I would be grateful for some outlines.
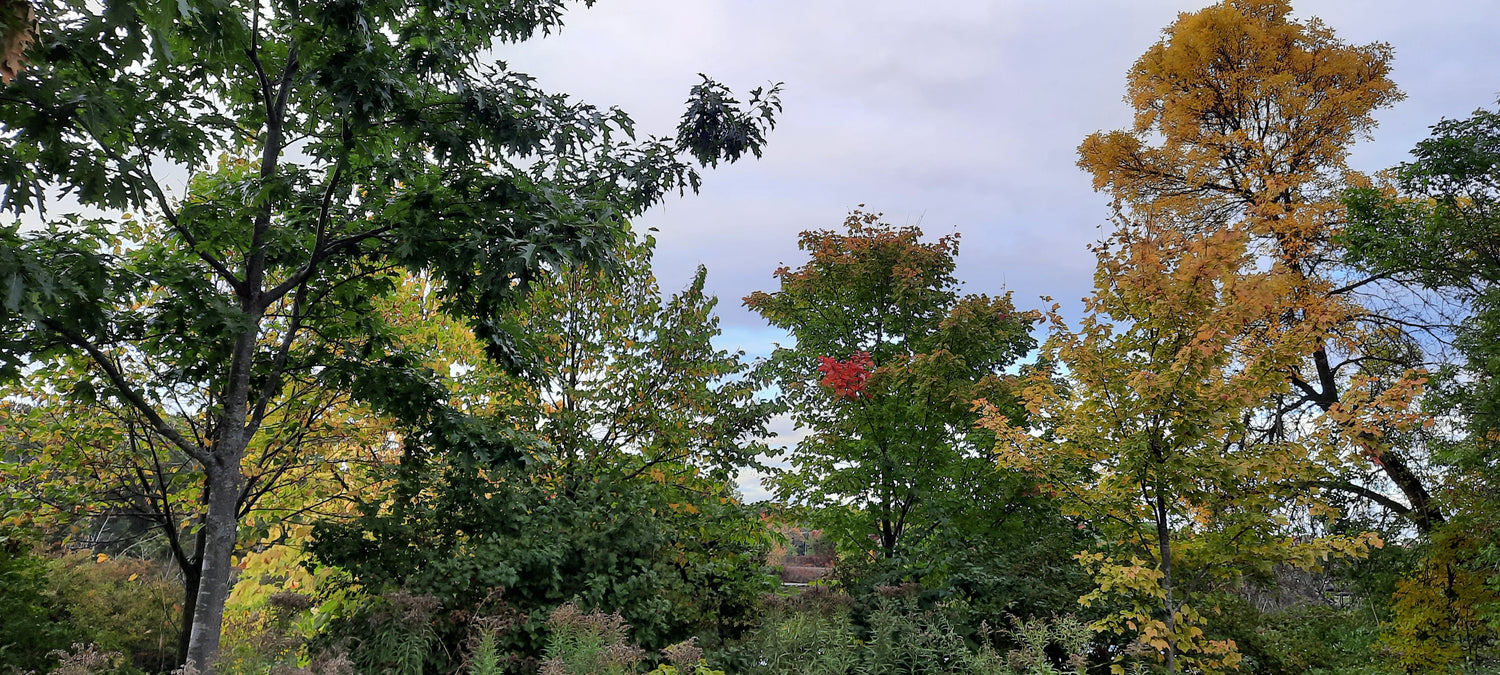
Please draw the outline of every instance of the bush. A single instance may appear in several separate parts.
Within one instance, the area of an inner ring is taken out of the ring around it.
[[[151,672],[163,672],[174,668],[179,635],[182,588],[167,566],[134,558],[113,558],[83,550],[48,562],[50,591],[58,600],[74,628],[75,642],[93,643],[100,649],[123,654],[134,667]]]
[[[630,643],[628,635],[628,627],[619,613],[606,614],[596,609],[587,613],[582,612],[574,602],[568,602],[554,610],[546,623],[550,633],[547,641],[546,656],[541,669],[542,675],[628,675],[635,672],[636,666],[644,657],[644,650]]]
[[[756,599],[775,582],[764,566],[766,533],[753,510],[727,499],[704,499],[696,504],[657,484],[600,479],[565,492],[522,471],[476,472],[457,467],[443,475],[422,477],[409,488],[424,498],[368,505],[366,514],[349,522],[322,525],[315,530],[312,552],[320,562],[348,571],[352,583],[376,593],[399,589],[439,599],[444,613],[470,614],[491,589],[504,588],[507,603],[530,617],[497,643],[501,650],[532,658],[542,656],[546,632],[540,619],[571,598],[583,606],[621,614],[631,629],[631,640],[653,650],[695,635],[738,635],[753,621]],[[466,619],[439,620],[437,641],[451,651],[466,637]]]
[[[747,639],[710,654],[709,662],[727,671],[755,675],[1040,675],[1086,672],[1093,631],[1076,619],[1013,621],[1011,630],[993,631],[984,623],[972,641],[955,629],[951,616],[967,614],[960,603],[923,608],[917,600],[922,590],[913,584],[880,588],[868,617],[868,626],[862,628],[849,618],[856,603],[845,595],[816,586],[797,596],[767,598],[767,622]],[[1002,655],[996,644],[1016,644],[1020,647]]]
[[[312,661],[312,671],[327,675],[337,672],[382,673],[389,675],[420,675],[428,672],[497,675],[502,672],[535,673],[536,661],[503,647],[514,641],[514,632],[526,624],[527,617],[506,603],[497,589],[472,606],[460,611],[447,607],[439,597],[397,590],[374,596],[352,593],[322,606],[322,628],[303,647],[302,655]]]
[[[47,560],[31,553],[31,542],[18,532],[0,530],[0,618],[0,663],[15,671],[42,669],[57,661],[50,653],[68,646],[75,628],[67,621],[65,609],[50,588]]]

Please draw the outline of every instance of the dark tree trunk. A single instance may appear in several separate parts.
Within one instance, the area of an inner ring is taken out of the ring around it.
[[[1159,554],[1161,561],[1162,578],[1161,585],[1164,591],[1163,607],[1166,632],[1165,638],[1167,645],[1165,657],[1166,670],[1169,675],[1175,673],[1175,609],[1176,605],[1173,595],[1173,573],[1171,556],[1170,529],[1166,496],[1159,484],[1156,488],[1155,503],[1153,507],[1155,515]]]
[[[196,558],[187,566],[181,567],[184,574],[184,597],[181,618],[182,622],[179,635],[176,663],[180,666],[187,662],[191,632],[200,585],[201,573],[201,565]]]
[[[1370,434],[1361,432],[1356,434],[1353,440],[1403,494],[1410,505],[1410,515],[1419,531],[1425,534],[1444,522],[1445,518],[1421,480],[1401,456],[1391,450],[1379,439]],[[1312,355],[1320,390],[1314,391],[1305,383],[1298,386],[1309,392],[1311,400],[1321,409],[1326,412],[1339,402],[1341,397],[1334,371],[1325,348],[1320,347]]]

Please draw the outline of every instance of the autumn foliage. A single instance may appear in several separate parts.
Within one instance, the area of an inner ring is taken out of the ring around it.
[[[820,384],[832,390],[837,397],[849,399],[858,398],[864,395],[864,388],[873,370],[873,362],[868,352],[860,351],[853,354],[847,360],[841,361],[831,357],[819,357],[820,364],[818,370],[823,375]]]
[[[851,212],[842,229],[802,232],[800,243],[808,258],[797,268],[783,265],[774,271],[779,288],[747,295],[745,305],[796,338],[795,346],[776,349],[760,371],[783,392],[779,401],[809,434],[790,452],[793,469],[778,478],[777,493],[790,503],[822,507],[843,503],[860,505],[858,513],[829,508],[818,526],[849,548],[864,548],[874,542],[884,559],[898,556],[909,530],[953,517],[940,514],[951,499],[968,508],[982,501],[1009,499],[995,484],[983,498],[971,492],[994,478],[978,472],[990,469],[987,438],[975,430],[974,400],[987,397],[1016,413],[1008,368],[1035,344],[1028,331],[1038,314],[1016,310],[1008,296],[961,295],[953,275],[959,240],[957,233],[925,242],[920,228],[883,223],[879,213]]]
[[[700,180],[695,166],[759,155],[780,109],[779,86],[754,90],[744,106],[710,79],[694,87],[676,139],[639,135],[628,116],[541,91],[503,64],[481,69],[497,43],[517,43],[560,27],[566,1],[288,3],[0,1],[0,202],[19,216],[0,235],[0,671],[496,675],[739,675],[1372,674],[1500,673],[1500,111],[1439,122],[1406,163],[1370,178],[1349,168],[1350,148],[1375,132],[1377,114],[1402,100],[1388,43],[1353,44],[1285,0],[1224,0],[1177,16],[1124,74],[1128,117],[1078,144],[1077,165],[1108,204],[1082,311],[1019,308],[1006,289],[969,294],[957,274],[961,235],[894,223],[861,205],[832,227],[800,232],[796,260],[779,264],[743,305],[785,338],[761,359],[725,346],[707,268],[699,266],[678,294],[660,292],[654,237],[637,238],[628,220]],[[818,583],[789,593],[782,582],[816,556]]]

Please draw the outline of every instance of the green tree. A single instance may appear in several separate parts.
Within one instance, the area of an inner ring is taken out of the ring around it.
[[[654,238],[626,246],[614,271],[600,272],[574,270],[536,290],[515,317],[525,334],[534,337],[534,348],[543,363],[539,378],[485,386],[489,391],[504,390],[519,393],[517,406],[504,413],[536,431],[549,448],[550,471],[572,488],[601,474],[622,471],[626,478],[653,477],[659,482],[700,475],[732,483],[737,471],[752,464],[764,448],[752,440],[763,432],[770,405],[756,400],[754,385],[745,376],[744,352],[728,352],[712,344],[719,333],[716,298],[703,293],[708,271],[701,265],[684,290],[664,298],[650,267]]]
[[[656,648],[700,632],[732,637],[752,621],[751,609],[774,580],[763,568],[769,535],[756,510],[737,501],[734,477],[764,450],[753,439],[762,434],[768,406],[757,400],[740,354],[717,348],[716,299],[703,293],[706,272],[701,268],[683,292],[663,298],[651,273],[650,240],[626,248],[613,271],[575,268],[540,284],[512,316],[535,341],[538,365],[523,377],[482,365],[459,375],[454,395],[461,405],[485,409],[493,445],[471,446],[442,434],[409,437],[394,489],[365,501],[360,517],[345,523],[327,522],[315,531],[312,550],[320,561],[346,569],[358,585],[371,590],[401,589],[436,596],[450,612],[466,612],[481,603],[493,588],[503,588],[506,602],[536,619],[517,632],[507,646],[530,656],[541,655],[540,618],[575,597],[588,607],[622,613],[640,643]],[[507,460],[506,443],[527,449],[521,465]],[[358,629],[358,615],[334,630]]]
[[[1500,113],[1479,109],[1468,119],[1443,121],[1412,151],[1414,161],[1397,166],[1384,186],[1351,189],[1344,196],[1351,220],[1340,237],[1350,261],[1373,274],[1393,277],[1406,284],[1442,294],[1460,310],[1454,338],[1461,361],[1439,373],[1432,413],[1462,416],[1467,427],[1463,446],[1450,448],[1447,459],[1471,469],[1488,466],[1498,447],[1500,428]]]
[[[1470,664],[1494,664],[1496,632],[1487,618],[1500,603],[1500,543],[1492,533],[1500,522],[1500,502],[1494,497],[1500,484],[1494,461],[1500,451],[1500,113],[1480,109],[1467,119],[1441,121],[1412,152],[1413,160],[1393,168],[1378,185],[1347,190],[1344,197],[1351,220],[1340,236],[1348,260],[1368,273],[1390,279],[1441,301],[1422,304],[1447,308],[1451,312],[1422,323],[1452,323],[1453,353],[1434,355],[1448,361],[1437,368],[1422,404],[1430,417],[1455,423],[1437,425],[1424,436],[1436,462],[1444,467],[1445,504],[1453,521],[1433,533],[1420,563],[1398,585],[1388,639],[1409,669],[1436,670],[1462,660]]]
[[[902,555],[911,533],[927,531],[955,514],[1019,490],[1005,488],[994,470],[988,433],[975,429],[974,401],[984,398],[1019,416],[1005,371],[1036,344],[1028,333],[1037,313],[1016,310],[1007,296],[960,295],[953,275],[958,235],[923,243],[920,229],[887,225],[875,214],[854,211],[841,231],[803,232],[799,245],[811,258],[796,270],[783,266],[775,272],[780,289],[746,296],[745,304],[796,340],[793,347],[778,347],[761,368],[806,436],[790,450],[791,468],[776,479],[777,495],[788,503],[813,508],[819,524],[847,550],[867,551],[872,543],[885,559]]]
[[[485,60],[494,42],[516,42],[561,26],[561,0],[523,0],[490,5],[392,0],[358,3],[130,2],[88,6],[58,0],[36,3],[37,34],[46,38],[0,100],[0,206],[41,219],[41,227],[0,233],[0,279],[7,290],[0,319],[0,366],[13,379],[66,364],[88,373],[74,389],[79,396],[111,398],[132,408],[143,426],[197,463],[205,480],[205,535],[187,660],[208,669],[217,650],[244,499],[253,489],[244,472],[245,456],[293,374],[315,377],[410,418],[427,416],[444,393],[392,347],[372,300],[393,291],[393,269],[424,271],[439,280],[445,309],[466,317],[490,356],[508,364],[524,362],[505,310],[538,277],[568,261],[605,259],[626,218],[657,201],[666,190],[698,186],[698,175],[682,156],[709,164],[759,152],[777,106],[776,91],[757,91],[747,109],[711,80],[694,87],[676,139],[636,138],[629,116],[544,93],[526,76]],[[83,206],[71,215],[42,207],[59,192]],[[192,176],[180,194],[159,176],[171,166]]]

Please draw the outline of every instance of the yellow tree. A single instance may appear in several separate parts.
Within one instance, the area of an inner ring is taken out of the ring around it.
[[[1287,513],[1326,514],[1330,509],[1305,488],[1306,477],[1318,473],[1313,460],[1328,446],[1313,439],[1255,440],[1252,424],[1261,401],[1288,388],[1284,371],[1301,356],[1298,348],[1267,350],[1242,336],[1261,330],[1263,306],[1287,290],[1287,278],[1244,279],[1237,271],[1252,261],[1249,232],[1234,226],[1198,237],[1178,228],[1124,221],[1112,238],[1100,246],[1095,293],[1086,299],[1087,314],[1076,332],[1068,329],[1054,310],[1041,364],[1023,391],[1034,427],[1018,429],[997,413],[986,417],[984,424],[998,433],[1001,464],[1032,472],[1071,515],[1084,518],[1103,536],[1078,558],[1094,573],[1097,587],[1080,602],[1118,608],[1099,622],[1098,628],[1136,636],[1142,647],[1159,654],[1168,671],[1218,672],[1235,668],[1239,658],[1232,641],[1207,639],[1200,597],[1281,565],[1315,569],[1332,554],[1360,554],[1377,541],[1372,535],[1307,537]]]
[[[1261,401],[1263,438],[1275,441],[1319,425],[1340,434],[1347,452],[1341,463],[1347,469],[1372,464],[1403,494],[1404,502],[1383,495],[1381,487],[1341,476],[1308,483],[1354,493],[1408,517],[1425,532],[1444,519],[1413,460],[1383,438],[1403,415],[1422,376],[1398,366],[1407,343],[1398,323],[1371,310],[1359,294],[1375,288],[1380,276],[1357,276],[1339,266],[1335,240],[1344,216],[1338,189],[1363,179],[1349,174],[1345,161],[1349,145],[1375,127],[1373,112],[1403,97],[1387,76],[1392,52],[1386,44],[1349,45],[1318,20],[1293,21],[1286,0],[1230,0],[1181,16],[1129,71],[1127,99],[1136,110],[1132,129],[1091,135],[1080,147],[1080,165],[1093,175],[1095,187],[1112,195],[1119,210],[1148,226],[1177,229],[1185,237],[1206,240],[1227,231],[1243,232],[1250,256],[1235,263],[1234,273],[1283,290],[1256,308],[1260,319],[1246,330],[1265,350],[1280,352],[1293,345],[1304,351],[1279,371],[1290,391]]]

